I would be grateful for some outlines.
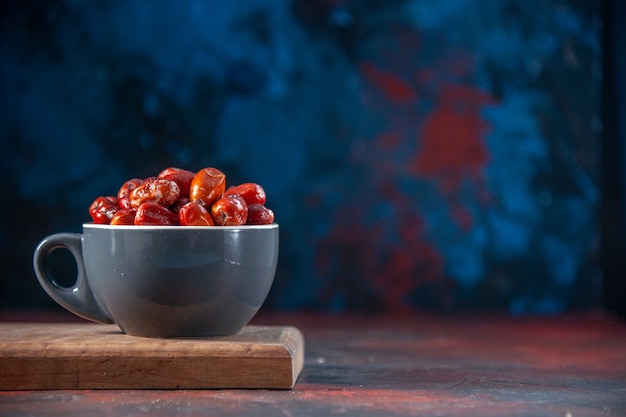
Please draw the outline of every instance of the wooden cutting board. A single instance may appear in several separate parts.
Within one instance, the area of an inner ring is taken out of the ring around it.
[[[117,326],[86,323],[0,323],[0,390],[55,389],[201,389],[248,388],[289,389],[293,387],[303,367],[304,359],[304,339],[298,328],[275,326],[246,326],[239,334],[223,337],[167,339],[153,339],[130,336],[122,333]]]

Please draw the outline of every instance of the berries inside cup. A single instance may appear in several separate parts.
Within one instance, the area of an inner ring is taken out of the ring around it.
[[[210,167],[204,168],[195,173],[181,168],[169,167],[160,172],[156,177],[129,179],[121,185],[116,196],[101,196],[95,199],[88,209],[94,224],[127,225],[208,226],[227,226],[272,224],[274,220],[274,212],[266,206],[266,193],[260,185],[255,183],[245,183],[226,187],[226,175],[216,168]]]

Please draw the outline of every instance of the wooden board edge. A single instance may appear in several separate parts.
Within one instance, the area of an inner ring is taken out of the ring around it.
[[[281,335],[281,340],[288,353],[289,357],[291,358],[292,378],[292,382],[290,388],[294,387],[304,367],[305,351],[305,341],[304,336],[298,328],[291,326],[284,329]]]
[[[267,326],[281,329],[279,339],[274,343],[267,343],[261,356],[214,357],[209,355],[198,367],[198,355],[194,355],[187,357],[183,355],[174,361],[163,357],[144,357],[143,362],[134,358],[117,358],[114,366],[107,362],[110,358],[97,358],[88,356],[70,357],[57,356],[52,358],[44,356],[25,357],[9,356],[0,356],[0,390],[99,389],[293,389],[304,366],[304,337],[298,328],[291,326]],[[229,369],[238,372],[235,376],[228,373]],[[29,374],[25,369],[37,369]]]

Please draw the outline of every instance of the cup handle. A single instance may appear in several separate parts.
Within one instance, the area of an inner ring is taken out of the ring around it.
[[[92,321],[104,324],[114,323],[109,317],[99,306],[87,281],[84,261],[82,253],[82,235],[74,233],[58,233],[46,237],[39,243],[34,252],[33,259],[34,270],[39,283],[51,298],[64,308],[79,316]],[[77,278],[73,286],[65,287],[58,284],[55,280],[50,269],[49,258],[51,252],[58,249],[68,249],[76,261],[77,269]]]

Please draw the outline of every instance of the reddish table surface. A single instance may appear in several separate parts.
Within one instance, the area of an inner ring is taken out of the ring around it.
[[[176,391],[126,390],[76,391],[0,391],[0,416],[229,416],[248,415],[261,416],[396,415],[461,416],[549,416],[570,417],[593,416],[626,416],[626,322],[604,314],[563,315],[550,317],[521,317],[465,315],[437,316],[414,314],[373,316],[298,314],[260,314],[252,323],[259,324],[295,325],[303,331],[306,341],[305,367],[293,390],[193,390]],[[19,313],[0,313],[0,321],[55,321],[61,317]]]

